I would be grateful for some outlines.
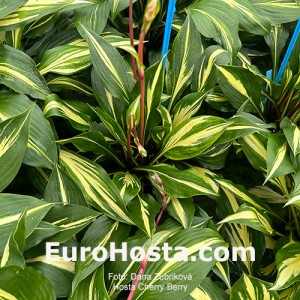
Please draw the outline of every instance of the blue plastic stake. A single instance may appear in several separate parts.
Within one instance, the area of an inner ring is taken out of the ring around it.
[[[286,67],[292,52],[294,48],[300,32],[300,18],[298,21],[295,29],[291,40],[286,53],[279,70],[276,76],[275,81],[277,83],[279,82]]]
[[[163,58],[165,55],[164,62],[164,69],[166,69],[167,55],[166,55],[169,49],[169,46],[171,33],[173,18],[174,14],[176,10],[175,6],[176,2],[176,0],[169,0],[167,14],[165,29],[164,34],[163,45],[162,50],[162,54]]]

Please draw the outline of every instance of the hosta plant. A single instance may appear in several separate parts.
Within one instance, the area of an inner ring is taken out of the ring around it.
[[[299,163],[299,44],[280,82],[274,82],[283,51],[296,20],[300,17],[300,8],[295,1],[241,0],[230,1],[214,0],[178,1],[166,67],[160,53],[167,1],[44,0],[0,1],[0,85],[0,235],[0,299],[196,299],[298,299],[300,294],[299,281],[300,230],[299,219],[300,188]],[[153,261],[150,250],[166,245],[173,248],[167,260],[161,247],[159,260]],[[218,253],[212,259],[197,255],[205,250]],[[115,255],[111,247],[128,249],[124,255]],[[267,78],[264,71],[273,68],[273,78]]]

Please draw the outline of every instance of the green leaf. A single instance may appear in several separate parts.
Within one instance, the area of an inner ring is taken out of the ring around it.
[[[4,249],[4,250],[0,264],[1,268],[5,266],[16,265],[21,267],[25,266],[25,261],[23,255],[24,250],[26,241],[26,232],[25,223],[26,209],[21,215],[10,236]]]
[[[241,44],[238,34],[238,29],[239,23],[238,18],[234,11],[227,2],[216,0],[204,0],[200,1],[195,2],[187,8],[187,12],[192,18],[197,28],[201,34],[208,38],[212,38],[221,45],[227,50],[235,55],[239,51]]]
[[[283,131],[289,145],[294,155],[295,156],[300,153],[300,131],[298,127],[287,117],[286,117],[281,121],[280,126]]]
[[[210,116],[201,116],[192,118],[181,123],[177,126],[165,137],[158,157],[164,156],[170,159],[176,160],[180,160],[192,158],[199,155],[214,143],[222,134],[226,128],[229,124],[223,119],[218,117]]]
[[[268,142],[267,147],[267,160],[266,158],[267,166],[267,177],[265,181],[266,183],[269,179],[290,173],[293,171],[293,167],[289,158],[288,147],[287,142],[283,134],[269,134]]]
[[[25,153],[27,145],[29,134],[30,120],[32,109],[30,109],[19,115],[15,117],[8,119],[0,124],[0,166],[1,164],[0,173],[0,191],[3,191],[11,182],[17,174],[21,166]]]
[[[248,101],[244,108],[245,111],[256,112],[260,115],[262,115],[261,98],[261,85],[259,81],[255,75],[250,71],[241,67],[235,66],[218,66],[219,74],[219,83],[222,90],[228,99],[232,106],[238,109],[247,101]]]
[[[0,256],[2,256],[4,248],[9,237],[9,236],[15,227],[20,217],[26,208],[27,210],[25,219],[26,235],[27,238],[34,230],[50,209],[54,204],[46,202],[30,196],[1,193],[0,194],[0,233],[1,237],[0,246]]]
[[[63,169],[78,185],[90,205],[99,209],[108,216],[114,219],[131,224],[133,223],[129,217],[123,200],[117,188],[104,169],[96,163],[67,151],[61,150],[60,155],[60,161]]]
[[[22,5],[26,3],[28,1],[26,0],[18,0],[11,2],[13,1],[7,0],[1,0],[0,3],[0,19],[1,19],[7,15],[13,12],[17,9]]]
[[[232,288],[230,295],[230,300],[240,299],[243,300],[267,300],[265,299],[274,300],[279,300],[279,297],[277,293],[269,290],[271,286],[271,284],[267,282],[258,279],[252,276],[251,276],[244,273],[243,274],[240,279],[236,282]]]
[[[173,249],[167,254],[171,261],[166,261],[160,251],[161,257],[159,260],[148,264],[144,274],[145,276],[140,280],[138,289],[136,289],[133,299],[141,299],[145,300],[158,299],[163,292],[164,300],[176,299],[183,299],[190,294],[205,277],[215,264],[215,258],[204,263],[197,255],[202,247],[211,247],[213,252],[216,247],[226,247],[226,243],[220,238],[219,234],[209,229],[203,228],[190,228],[181,231],[168,238],[166,242]],[[188,261],[177,261],[175,255],[178,257],[179,253],[181,253],[183,259],[186,255],[174,248],[178,246],[185,247]],[[189,278],[178,280],[175,275],[185,276],[191,275],[191,278]],[[186,290],[175,290],[185,285]],[[160,286],[160,289],[150,288],[155,286]],[[193,261],[192,257],[194,256],[198,257]],[[144,286],[146,288],[140,288]]]
[[[182,226],[186,229],[190,227],[193,221],[194,217],[195,210],[195,206],[192,198],[183,199],[179,199],[173,196],[167,208],[169,214],[182,224]]]
[[[20,93],[27,94],[35,98],[41,99],[43,100],[50,92],[48,88],[44,79],[37,70],[34,62],[28,55],[21,51],[5,45],[0,45],[0,83],[6,85],[10,88]]]
[[[206,180],[205,175],[203,176],[194,169],[192,168],[184,170],[179,170],[172,166],[165,164],[158,164],[151,167],[140,167],[135,169],[148,172],[152,175],[156,175],[162,180],[165,192],[169,195],[173,197],[182,198],[186,198],[191,197],[197,195],[217,195],[215,190]]]
[[[125,174],[125,172],[117,172],[114,174],[113,181],[118,189],[119,189],[121,197],[122,197],[125,204],[126,205],[135,197],[137,196],[141,189],[141,183],[139,179],[135,174],[130,173],[127,170]]]
[[[271,290],[281,290],[286,288],[290,286],[294,283],[300,281],[300,243],[292,243],[285,246],[278,251],[276,255],[276,263],[278,270],[277,278],[274,284],[271,288]]]
[[[84,300],[88,299],[92,297],[93,300],[108,300],[110,299],[107,292],[104,279],[104,265],[102,265],[92,274],[82,281],[79,284],[72,295],[68,298],[71,300]]]
[[[89,50],[87,47],[78,46],[74,45],[63,45],[50,49],[43,53],[41,60],[38,66],[38,69],[41,74],[44,75],[48,73],[54,73],[62,75],[71,75],[87,68],[91,65],[91,60]]]
[[[26,300],[30,299],[35,300],[54,300],[56,299],[54,291],[49,281],[43,276],[41,272],[29,267],[23,268],[16,266],[9,266],[0,269],[0,296],[2,299],[21,300]]]
[[[181,94],[184,90],[189,85],[194,66],[198,57],[199,53],[203,47],[201,40],[201,36],[197,30],[194,23],[188,15],[186,20],[179,32],[174,42],[170,56],[170,65],[168,69],[167,76],[167,93],[171,96],[168,107],[171,108],[174,102]]]
[[[110,255],[109,251],[110,243],[114,242],[117,249],[120,246],[122,241],[126,240],[126,238],[129,234],[130,230],[130,226],[114,221],[110,219],[105,216],[101,216],[91,225],[85,234],[81,242],[80,247],[91,247],[91,249],[95,249],[97,247],[102,247],[106,248],[108,256]],[[73,291],[75,290],[78,284],[103,264],[105,260],[98,261],[94,260],[92,253],[90,252],[86,257],[85,261],[78,260],[76,261],[75,270],[75,274],[72,286]],[[97,250],[96,255],[100,258],[104,256],[103,250]],[[98,229],[101,228],[101,231]]]
[[[0,115],[0,122],[16,116],[33,106],[34,106],[31,115],[29,137],[23,163],[37,167],[44,167],[52,170],[54,164],[57,160],[57,148],[54,142],[55,136],[50,124],[48,120],[44,116],[42,111],[37,104],[31,101],[24,95],[17,94],[12,92],[4,92],[0,94],[0,111],[3,111]]]
[[[119,99],[125,103],[128,103],[129,98],[129,94],[133,87],[134,83],[133,75],[128,65],[123,58],[115,48],[98,35],[84,26],[80,24],[78,25],[84,36],[89,45],[91,56],[92,62],[98,76],[103,84],[104,88],[108,90],[111,94]]]
[[[87,5],[94,3],[92,0],[38,0],[40,1],[34,0],[29,0],[18,9],[0,20],[0,30],[5,30],[5,31],[14,29],[22,26],[40,18],[44,16],[58,11],[64,9],[70,10],[76,8],[83,7]]]
[[[258,12],[258,13],[271,19],[273,25],[278,24],[290,22],[295,21],[300,18],[300,7],[297,1],[281,0],[276,1],[262,0],[251,0],[252,5]]]
[[[267,215],[260,212],[256,209],[243,203],[235,213],[226,217],[226,218],[219,222],[220,223],[230,223],[243,224],[269,235],[271,235],[275,233],[275,231],[272,227],[272,223],[270,218]]]
[[[135,224],[142,230],[150,237],[153,235],[155,226],[155,216],[159,211],[159,207],[156,201],[151,195],[147,194],[140,194],[135,197],[128,205],[128,209],[130,217],[134,220]]]
[[[26,260],[26,264],[31,267],[43,273],[43,274],[49,281],[55,292],[56,297],[59,298],[68,297],[71,291],[72,280],[74,275],[75,269],[75,263],[72,261],[65,261],[62,257],[58,256],[58,261],[48,261],[46,255],[36,257],[32,258]]]

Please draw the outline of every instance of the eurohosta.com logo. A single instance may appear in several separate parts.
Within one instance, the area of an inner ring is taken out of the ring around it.
[[[150,247],[146,250],[142,247],[139,246],[133,247],[129,250],[126,242],[122,243],[118,248],[115,243],[111,242],[108,247],[99,246],[94,248],[88,247],[61,247],[59,242],[46,242],[46,261],[57,261],[61,258],[65,261],[85,261],[90,254],[94,260],[100,262],[108,260],[113,261],[117,261],[116,257],[120,256],[122,261],[128,261],[141,262],[147,257],[148,261],[153,262],[159,261],[162,257],[166,261],[195,261],[200,259],[201,261],[208,262],[214,260],[221,262],[228,260],[235,261],[248,261],[246,260],[255,261],[255,249],[252,247],[232,247],[230,252],[226,247],[219,246],[214,249],[211,247],[202,247],[196,254],[190,255],[188,248],[179,246],[173,248],[168,245],[168,243],[164,243],[162,247],[156,246]]]

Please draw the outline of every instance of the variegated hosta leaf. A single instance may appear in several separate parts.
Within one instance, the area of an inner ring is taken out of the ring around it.
[[[80,282],[72,295],[70,295],[69,299],[72,300],[84,300],[92,298],[94,300],[108,300],[110,299],[107,292],[104,279],[104,265],[103,265],[98,268],[90,275],[82,281]]]
[[[145,128],[149,127],[149,129],[153,129],[152,119],[151,119],[156,112],[157,108],[161,102],[163,88],[164,86],[164,78],[163,61],[162,59],[154,65],[145,70],[145,103],[146,107],[145,116]],[[138,87],[138,93],[139,91],[139,85]]]
[[[195,92],[197,93],[192,93],[187,95],[178,101],[173,110],[172,109],[173,121],[173,127],[175,127],[182,122],[188,120],[196,114],[200,108],[203,101],[207,94],[204,92]]]
[[[256,112],[260,115],[262,115],[261,98],[261,85],[256,76],[250,71],[241,67],[235,66],[218,66],[219,74],[219,83],[222,90],[228,99],[232,106],[238,109],[247,102],[244,108],[245,111]]]
[[[47,83],[51,91],[55,92],[68,89],[66,90],[73,90],[81,92],[87,95],[88,96],[93,96],[93,92],[92,88],[83,82],[77,79],[69,77],[65,77],[61,76],[62,77],[57,77],[53,79]]]
[[[113,181],[118,189],[119,189],[121,197],[122,197],[125,204],[126,205],[135,197],[137,196],[141,189],[141,183],[139,179],[136,175],[131,173],[128,171],[124,172],[117,172],[114,174]]]
[[[125,167],[124,163],[118,158],[117,154],[112,151],[111,147],[106,140],[102,133],[99,131],[90,130],[90,131],[81,134],[68,139],[63,139],[56,142],[60,144],[72,143],[76,148],[82,152],[88,152],[90,151],[98,155],[105,155],[110,157],[116,161],[120,166]]]
[[[75,10],[75,21],[80,23],[94,32],[98,34],[101,34],[107,22],[112,5],[112,2],[109,0],[96,0],[93,5],[86,6],[86,7]]]
[[[266,163],[267,155],[267,141],[268,139],[266,134],[258,133],[254,133],[242,137],[238,141],[241,145],[242,149],[251,165],[256,169],[264,172],[265,174],[267,171],[267,167]]]
[[[114,119],[108,114],[103,111],[103,110],[98,108],[94,108],[95,113],[96,113],[103,123],[108,131],[109,131],[122,146],[126,148],[127,144],[127,139],[125,135],[124,131],[118,122]]]
[[[300,130],[297,125],[296,125],[287,117],[286,117],[281,121],[280,126],[283,131],[289,145],[294,155],[295,156],[300,153]]]
[[[197,171],[192,168],[184,170],[179,170],[172,166],[165,164],[159,164],[154,166],[136,168],[136,170],[146,171],[152,175],[156,175],[162,180],[165,192],[169,195],[173,197],[182,198],[186,198],[191,197],[197,195],[217,195],[216,191],[206,179],[205,176],[201,176]]]
[[[192,86],[193,90],[198,91],[208,91],[213,88],[217,81],[217,72],[216,65],[224,65],[229,64],[231,60],[232,54],[222,48],[222,47],[215,45],[207,47],[200,57],[195,67],[194,73],[192,77]]]
[[[0,298],[7,300],[23,300],[28,299],[51,300],[55,300],[56,296],[54,291],[50,283],[46,277],[40,272],[30,267],[23,268],[18,266],[8,266],[0,269]]]
[[[149,264],[145,270],[144,275],[149,275],[142,278],[139,286],[136,290],[133,299],[159,299],[162,293],[165,300],[176,299],[183,299],[190,294],[205,277],[215,264],[216,260],[214,258],[210,261],[204,263],[197,255],[202,247],[211,247],[213,252],[216,247],[226,247],[226,243],[220,238],[219,234],[209,229],[203,228],[190,228],[188,229],[182,230],[171,237],[166,241],[172,249],[169,254],[170,261],[166,261],[162,255],[159,260]],[[180,274],[182,276],[191,274],[191,278],[187,278],[182,280],[166,278],[164,275],[172,275]],[[186,248],[186,253],[181,252],[180,255],[174,248],[179,245]],[[186,290],[169,289],[170,285],[178,286],[186,285]],[[150,288],[157,285],[161,286],[161,290]],[[183,260],[181,261],[176,260],[175,255]],[[188,259],[188,261],[183,261],[184,257]],[[141,289],[142,285],[146,288]],[[163,254],[161,250],[159,254]]]
[[[226,144],[221,144],[213,145],[204,151],[202,154],[195,158],[196,161],[202,166],[209,169],[214,170],[223,168],[225,165],[225,163],[231,147],[231,143],[224,143]]]
[[[21,215],[18,221],[13,229],[5,246],[0,265],[1,268],[5,266],[14,265],[16,265],[22,267],[25,265],[25,261],[23,256],[24,248],[25,250],[26,236],[25,220],[26,214],[26,209]],[[1,298],[1,294],[0,292],[0,296]]]
[[[274,234],[274,229],[272,228],[272,224],[271,220],[267,215],[260,212],[256,209],[243,203],[235,213],[226,217],[226,218],[219,222],[220,223],[230,223],[243,224],[262,232],[270,235]]]
[[[209,278],[207,277],[202,281],[200,285],[193,290],[189,296],[184,299],[185,300],[213,300],[217,299],[220,300],[227,300],[229,299],[229,295],[225,292],[216,284]]]
[[[64,9],[69,10],[77,8],[86,6],[94,3],[93,0],[33,0],[27,0],[26,3],[10,14],[0,20],[0,30],[5,30],[5,31],[14,29],[22,26],[40,18],[44,16],[58,11]]]
[[[177,197],[172,197],[168,206],[167,207],[168,213],[178,221],[180,222],[185,229],[189,228],[193,222],[195,210],[195,206],[192,198],[181,199],[175,198]]]
[[[155,218],[160,209],[155,199],[151,195],[147,194],[140,194],[133,198],[128,205],[129,216],[134,220],[135,224],[150,237],[153,235],[155,226]]]
[[[276,255],[276,263],[278,270],[277,278],[274,284],[270,290],[281,290],[290,286],[294,283],[300,281],[300,243],[290,243],[279,250]]]
[[[203,48],[201,40],[201,36],[197,30],[194,23],[188,15],[184,24],[181,28],[173,44],[172,50],[170,56],[170,65],[167,74],[167,93],[172,96],[169,102],[169,108],[171,108],[174,102],[181,94],[188,85],[189,85],[194,66]]]
[[[50,93],[45,81],[37,70],[34,62],[28,55],[21,51],[5,45],[0,44],[0,83],[6,85],[17,92],[29,95],[35,98],[38,98],[44,100],[46,96]]]
[[[223,1],[231,6],[235,11],[238,17],[241,28],[246,31],[254,34],[261,35],[265,35],[270,32],[271,28],[271,22],[269,18],[263,14],[257,12],[253,7],[252,0],[234,0],[230,1],[222,0]]]
[[[160,105],[157,109],[161,117],[162,121],[162,126],[157,126],[153,128],[152,133],[152,137],[154,141],[158,144],[161,144],[165,136],[171,131],[172,127],[172,121],[170,113],[168,109],[162,105]]]
[[[44,200],[51,202],[59,202],[65,204],[77,204],[87,206],[81,191],[72,179],[57,165],[55,165],[49,178],[48,183],[45,190]]]
[[[223,179],[217,179],[215,180],[219,183],[223,190],[228,191],[234,195],[239,198],[242,203],[252,206],[257,209],[265,212],[269,212],[270,210],[267,204],[266,204],[260,199],[255,196],[250,194],[243,186],[233,184],[231,181]]]
[[[74,128],[81,131],[85,131],[89,129],[90,127],[89,123],[90,119],[90,116],[83,113],[76,108],[65,101],[61,100],[57,95],[53,94],[50,95],[45,98],[45,102],[44,113],[46,118],[57,116],[62,117],[66,119],[71,123]]]
[[[113,20],[122,10],[123,10],[129,6],[129,2],[126,0],[113,0],[113,6],[111,12],[111,16]],[[138,0],[134,0],[132,2],[134,3]]]
[[[13,1],[7,0],[0,0],[0,19],[1,19],[7,15],[13,12],[17,9],[22,5],[26,3],[28,1],[26,0],[17,0]]]
[[[222,136],[218,139],[217,143],[220,144],[233,141],[234,140],[243,136],[248,135],[253,133],[262,132],[268,133],[269,132],[268,128],[272,128],[274,126],[271,124],[267,124],[265,123],[260,119],[251,114],[244,112],[238,112],[236,115],[229,119],[231,123],[226,129]]]
[[[32,108],[12,118],[6,120],[0,123],[0,166],[1,164],[0,173],[0,191],[3,191],[11,182],[17,174],[21,166],[25,153],[29,137],[30,119],[32,111]]]
[[[201,116],[192,118],[181,123],[172,130],[164,139],[159,155],[159,157],[164,156],[170,159],[176,160],[180,160],[192,158],[199,155],[214,143],[222,134],[226,128],[230,124],[221,118],[212,116]]]
[[[35,104],[24,95],[17,94],[12,92],[0,93],[0,122],[16,116],[28,109],[34,105],[31,115],[29,137],[23,163],[37,167],[42,167],[52,169],[57,159],[57,148],[54,142],[55,136],[48,120],[44,116],[42,111],[37,104]]]
[[[218,261],[217,260],[215,267],[214,265],[213,271],[219,278],[223,280],[223,281],[229,289],[231,288],[230,275],[229,261],[227,260],[222,262]]]
[[[86,232],[81,242],[80,247],[90,247],[93,249],[97,247],[106,247],[109,256],[109,251],[110,243],[115,243],[115,247],[118,248],[120,247],[122,241],[126,240],[129,234],[130,230],[130,226],[110,219],[105,216],[101,216],[94,222],[92,224]],[[74,279],[72,285],[72,290],[74,291],[79,283],[83,280],[104,263],[104,261],[97,261],[93,259],[92,253],[88,253],[85,261],[77,260],[75,267],[75,274]],[[102,257],[104,255],[100,249],[97,253],[98,257]],[[99,227],[101,229],[99,232]]]
[[[91,60],[89,50],[88,48],[84,47],[69,45],[63,45],[50,49],[43,53],[40,64],[38,65],[38,69],[41,74],[44,75],[50,72],[62,75],[71,75],[87,68],[91,65]]]
[[[87,159],[69,152],[61,150],[60,155],[60,161],[63,168],[70,177],[77,183],[89,204],[101,210],[103,213],[112,218],[126,223],[133,224],[132,220],[128,216],[128,212],[117,188],[104,169],[95,163]]]
[[[243,273],[242,277],[234,284],[230,293],[230,300],[237,300],[235,299],[244,300],[279,300],[279,297],[277,293],[269,290],[271,286],[271,284],[267,282],[258,279],[252,276]]]
[[[212,38],[220,44],[227,50],[234,54],[236,54],[241,47],[241,43],[239,39],[238,33],[238,29],[239,23],[238,18],[233,8],[229,6],[228,2],[216,0],[204,0],[200,1],[195,2],[187,8],[187,12],[192,18],[201,34],[209,38]]]
[[[118,51],[101,37],[81,24],[79,23],[79,27],[84,37],[88,43],[91,55],[92,62],[97,74],[101,80],[105,89],[106,89],[114,96],[127,104],[129,99],[129,94],[134,84],[134,79],[131,71],[128,65]]]
[[[276,1],[262,0],[251,0],[252,6],[262,15],[267,17],[271,19],[273,25],[278,24],[290,22],[295,21],[300,18],[300,7],[297,1],[289,0],[280,0]]]
[[[272,26],[271,30],[269,34],[264,36],[265,41],[268,45],[269,46],[273,62],[273,67],[272,76],[274,79],[278,71],[280,57],[281,53],[285,46],[288,38],[289,36],[289,32],[285,25],[279,24],[275,24],[277,25]],[[270,86],[270,88],[270,94],[273,94],[271,93],[272,91]],[[271,81],[268,85],[272,85]]]
[[[42,255],[40,256],[34,257],[26,260],[26,265],[35,269],[43,273],[43,274],[50,282],[55,292],[56,297],[59,298],[68,297],[69,293],[70,295],[72,280],[74,275],[75,269],[75,262],[69,261],[64,260],[61,256],[57,255],[51,255],[56,261],[48,261],[46,255]]]
[[[289,173],[293,172],[293,167],[290,160],[289,156],[288,145],[284,135],[279,133],[280,134],[269,134],[267,146],[267,160],[266,158],[267,166],[267,177],[265,181],[266,183],[269,179],[283,175],[289,174]]]
[[[210,106],[218,111],[225,112],[235,112],[236,110],[230,103],[227,98],[224,94],[219,86],[214,86],[208,94],[206,100],[205,98],[206,101]]]
[[[21,215],[25,209],[27,210],[25,219],[26,233],[26,238],[30,235],[47,213],[54,204],[46,202],[30,196],[1,193],[0,194],[0,233],[1,237],[0,244],[0,256],[2,256],[5,245],[9,236],[13,230],[19,219]]]
[[[61,242],[65,242],[69,240],[73,236],[92,222],[99,216],[99,212],[80,205],[72,205],[56,204],[47,214],[44,219],[44,221],[56,226],[60,231],[47,239],[47,241]]]

